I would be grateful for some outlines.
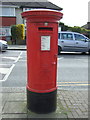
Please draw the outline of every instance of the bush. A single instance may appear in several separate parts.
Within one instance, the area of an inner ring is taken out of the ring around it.
[[[17,27],[18,26],[15,25],[11,26],[11,32],[12,38],[13,40],[17,40]]]
[[[25,36],[24,31],[24,24],[19,24],[15,26],[17,26],[17,30],[18,38],[17,36],[18,40],[24,40]]]
[[[20,40],[24,40],[25,39],[24,28],[24,24],[17,24],[19,25],[15,25],[11,26],[11,30],[12,40],[17,42],[15,43],[17,44],[21,44],[23,42]]]

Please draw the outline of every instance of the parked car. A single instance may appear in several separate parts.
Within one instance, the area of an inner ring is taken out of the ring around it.
[[[90,55],[90,39],[82,34],[76,32],[62,31],[58,33],[58,53],[59,55],[61,51],[74,52],[88,52]]]
[[[0,40],[0,51],[6,51],[8,47],[7,41],[4,40]]]

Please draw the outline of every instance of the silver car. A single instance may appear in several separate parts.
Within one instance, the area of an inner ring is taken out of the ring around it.
[[[4,40],[0,40],[0,51],[6,51],[8,47],[7,41]]]
[[[62,31],[58,33],[58,53],[59,55],[61,51],[74,52],[89,52],[90,55],[90,39],[82,34],[74,32]]]

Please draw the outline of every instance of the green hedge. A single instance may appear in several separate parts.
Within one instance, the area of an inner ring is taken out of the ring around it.
[[[11,30],[12,40],[15,40],[16,42],[16,44],[21,44],[23,42],[21,41],[25,39],[24,26],[24,24],[17,24],[19,25],[15,25],[11,26]]]

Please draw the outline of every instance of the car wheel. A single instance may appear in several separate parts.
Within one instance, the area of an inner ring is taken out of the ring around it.
[[[90,50],[89,48],[88,54],[90,55]]]
[[[60,53],[62,50],[62,49],[59,45],[58,48],[58,55],[60,55]]]
[[[87,53],[86,52],[82,52],[83,55]]]

